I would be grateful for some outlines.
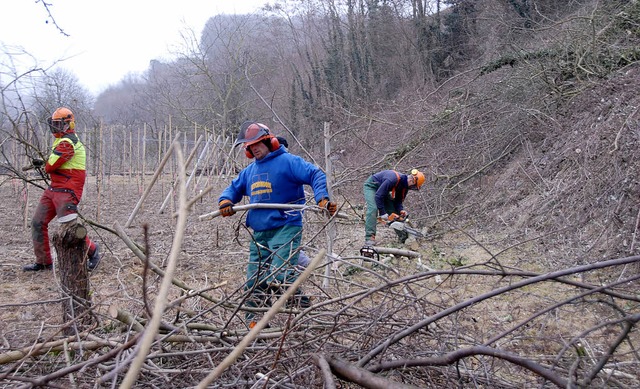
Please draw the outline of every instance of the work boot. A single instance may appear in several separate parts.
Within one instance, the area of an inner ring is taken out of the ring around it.
[[[45,264],[35,263],[33,264],[24,266],[22,271],[32,271],[51,270],[52,268],[52,264]]]
[[[302,290],[298,289],[294,292],[294,295],[287,300],[285,305],[288,309],[292,307],[307,308],[311,306],[310,297],[303,294]],[[280,297],[289,288],[289,284],[283,284],[275,282],[272,282],[269,287],[271,292],[276,299]]]
[[[367,247],[371,247],[375,246],[376,242],[376,241],[375,235],[370,236],[372,237],[366,238],[365,237],[365,241],[364,246]]]
[[[304,294],[303,293],[299,288],[290,299],[287,301],[286,306],[289,307],[298,307],[304,309],[309,308],[311,305],[311,301],[310,297]]]
[[[97,243],[95,246],[95,251],[88,257],[87,266],[88,270],[91,271],[95,270],[98,266],[101,260],[100,254],[99,251],[99,247]]]

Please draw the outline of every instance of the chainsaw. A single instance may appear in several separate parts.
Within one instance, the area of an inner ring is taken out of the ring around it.
[[[411,235],[422,238],[424,238],[424,234],[421,233],[421,232],[406,225],[407,220],[406,219],[397,219],[393,221],[387,223],[387,226],[399,231],[404,231]]]
[[[373,259],[380,260],[380,256],[377,250],[372,246],[363,246],[360,251],[361,256]]]

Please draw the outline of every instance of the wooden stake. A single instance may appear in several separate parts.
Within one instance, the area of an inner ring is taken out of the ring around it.
[[[136,205],[129,218],[126,224],[125,223],[125,228],[130,227],[133,220],[140,208],[145,199],[147,198],[152,188],[159,176],[162,172],[165,165],[171,156],[174,148],[172,147],[168,149],[168,150],[155,172],[154,176],[153,176],[149,185]],[[176,142],[180,135],[179,132],[173,142]]]
[[[176,188],[180,181],[176,181],[168,194],[162,204],[158,212],[160,214],[162,214],[174,192]],[[188,167],[194,157],[198,147],[202,140],[202,135],[196,142],[196,147],[193,148],[185,164]],[[188,189],[188,187],[190,182],[197,169],[199,160],[202,156],[202,153],[194,166],[194,167],[188,179],[186,185]],[[207,147],[205,144],[205,149]]]
[[[330,124],[325,121],[323,130],[324,134],[324,139],[326,178],[326,185],[329,196],[329,198],[333,200],[333,194],[331,182],[332,168],[332,163],[330,157],[331,151],[330,138],[331,140],[330,129]],[[331,270],[331,260],[330,256],[333,252],[333,242],[336,237],[336,228],[334,218],[330,217],[326,231],[327,250],[330,255],[324,260],[326,264],[325,269],[325,276],[323,280],[323,288],[327,288],[329,286],[329,282]]]
[[[142,155],[142,176],[140,190],[139,188],[141,194],[143,188],[145,187],[146,161],[146,131],[147,127],[145,122],[143,129],[143,133],[142,148],[143,146]]]
[[[94,131],[92,141],[94,153],[92,160],[94,165],[93,164],[92,170],[95,176],[96,190],[97,201],[96,212],[96,221],[100,224],[101,208],[101,193],[102,195],[101,186],[102,182],[101,178],[102,170],[100,161],[102,153],[102,142],[99,140],[102,139],[102,133],[103,123],[101,120],[99,126],[97,130],[98,134]]]
[[[132,143],[133,145],[132,136],[132,131],[133,130],[129,129],[129,177],[129,184],[130,184],[132,179],[133,163],[133,152]]]

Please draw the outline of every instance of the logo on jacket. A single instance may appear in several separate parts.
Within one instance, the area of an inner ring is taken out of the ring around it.
[[[254,176],[252,180],[251,189],[251,196],[253,200],[266,200],[270,199],[270,195],[273,191],[271,182],[267,181],[268,179],[268,173],[262,173]]]

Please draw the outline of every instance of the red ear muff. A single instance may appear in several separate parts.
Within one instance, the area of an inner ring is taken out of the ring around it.
[[[270,137],[268,138],[260,140],[262,141],[269,150],[270,152],[276,150],[280,147],[280,143],[276,137]],[[252,152],[251,151],[249,146],[248,146],[246,147],[245,148],[245,156],[250,159],[254,158],[254,156]]]
[[[268,137],[270,138],[263,139],[262,142],[266,145],[270,152],[276,150],[280,147],[280,144],[277,138],[275,137]]]
[[[272,137],[271,139],[270,137],[270,151],[272,151],[276,150],[280,147],[280,143],[278,139],[276,137]]]

